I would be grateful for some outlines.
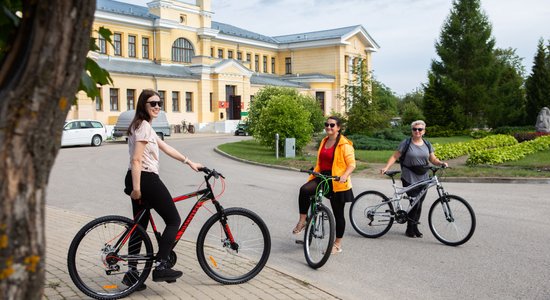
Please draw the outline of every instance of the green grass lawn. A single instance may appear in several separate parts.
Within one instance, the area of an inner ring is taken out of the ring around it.
[[[452,164],[452,168],[445,171],[445,176],[452,177],[550,177],[550,151],[544,151],[532,154],[518,161],[507,162],[503,164],[494,166],[481,166],[471,167],[463,165]],[[217,147],[222,151],[236,157],[243,159],[261,163],[291,167],[299,169],[306,169],[314,166],[316,159],[316,151],[310,150],[308,154],[302,155],[298,155],[294,158],[284,158],[284,153],[279,153],[279,160],[275,156],[275,151],[261,145],[256,140],[246,140],[238,142],[224,144]],[[382,164],[386,163],[389,157],[394,151],[390,150],[355,150],[356,155],[357,165],[356,172],[362,172],[370,174],[375,174]],[[430,142],[435,143],[446,143],[461,142],[473,139],[465,136],[463,137],[437,138],[429,138]],[[316,145],[311,145],[308,149],[316,149]]]

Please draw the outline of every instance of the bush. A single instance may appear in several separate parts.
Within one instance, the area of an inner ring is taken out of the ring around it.
[[[459,130],[451,129],[444,127],[436,125],[432,126],[427,126],[426,131],[426,137],[444,137],[461,136],[468,135],[470,132],[467,130]],[[409,126],[409,130],[410,132],[410,128]]]
[[[517,132],[512,135],[516,138],[516,140],[521,143],[521,142],[533,140],[541,136],[550,135],[549,133],[535,132]]]
[[[550,149],[550,135],[539,137],[534,140],[528,141],[511,146],[485,150],[472,153],[469,157],[466,163],[469,165],[474,165],[485,164],[492,165],[502,163],[506,161],[511,161],[518,160],[529,154]]]
[[[488,136],[493,135],[493,133],[489,131],[485,130],[472,130],[469,135],[473,138],[475,139],[479,139],[484,138]]]
[[[296,150],[299,151],[310,141],[313,131],[313,127],[310,121],[310,112],[302,106],[302,103],[296,98],[290,95],[279,95],[271,98],[268,102],[259,115],[254,132],[254,138],[258,140],[262,145],[275,149],[275,134],[279,134],[280,141],[284,141],[285,138],[296,138]],[[279,150],[284,150],[284,143],[279,143]]]
[[[363,135],[350,135],[346,137],[351,140],[352,140],[354,148],[357,150],[396,150],[400,142],[401,141],[390,140],[370,137]]]
[[[389,140],[394,141],[401,141],[408,137],[408,136],[403,133],[401,129],[395,128],[388,128],[376,131],[372,134],[373,138]]]
[[[514,133],[521,132],[528,132],[533,130],[535,126],[502,126],[504,127],[499,127],[495,128],[492,130],[493,134],[504,134],[513,135]]]
[[[507,135],[493,135],[480,139],[474,140],[467,142],[463,142],[447,144],[439,145],[441,144],[434,144],[434,149],[436,154],[438,158],[443,160],[450,159],[473,153],[477,151],[483,150],[491,148],[495,148],[513,145],[518,144],[514,137]]]

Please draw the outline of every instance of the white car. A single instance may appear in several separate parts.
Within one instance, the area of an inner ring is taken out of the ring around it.
[[[72,120],[66,122],[64,126],[62,135],[61,146],[85,145],[100,146],[103,140],[105,140],[107,135],[106,133],[107,131],[105,126],[101,122],[93,120]]]

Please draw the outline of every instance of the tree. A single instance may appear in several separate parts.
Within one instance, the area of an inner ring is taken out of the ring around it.
[[[461,129],[483,125],[486,105],[494,94],[497,79],[495,57],[493,50],[495,42],[491,35],[492,29],[487,17],[480,9],[480,0],[455,0],[450,14],[443,27],[440,37],[435,46],[441,61],[433,60],[428,76],[428,83],[425,89],[425,97],[424,110],[428,123],[436,125],[442,125]]]
[[[0,178],[0,284],[0,299],[41,299],[44,280],[44,254],[45,250],[44,213],[45,196],[49,175],[59,149],[63,123],[77,92],[90,46],[90,37],[95,8],[95,1],[33,1],[27,0],[11,1],[0,1],[1,9],[0,33],[13,32],[13,34],[0,35],[0,65],[0,98],[3,104],[0,108]],[[16,11],[20,11],[20,17],[14,17]],[[4,22],[7,18],[13,21]]]
[[[526,80],[525,86],[526,88],[526,122],[529,124],[534,124],[540,110],[545,106],[550,107],[550,55],[547,48],[543,47],[545,46],[542,38],[538,41],[537,51],[534,58],[533,66],[531,70],[531,73]]]
[[[313,131],[313,127],[310,121],[311,112],[304,108],[300,100],[290,95],[278,95],[271,98],[266,104],[261,113],[255,129],[254,138],[260,141],[262,145],[275,149],[275,134],[279,134],[280,141],[284,141],[287,138],[296,138],[295,145],[297,151],[300,151],[311,139]],[[283,147],[283,143],[279,143],[280,151]]]
[[[497,61],[498,71],[498,75],[497,88],[494,95],[487,104],[486,117],[488,127],[510,126],[513,125],[517,126],[524,125],[525,117],[525,94],[523,86],[524,82],[523,76],[524,72],[524,68],[522,64],[522,59],[516,54],[514,49],[496,49],[495,53]]]
[[[266,86],[258,91],[255,95],[249,111],[248,121],[249,127],[249,131],[254,135],[259,125],[259,121],[263,110],[270,102],[274,98],[281,96],[288,96],[295,99],[299,102],[301,107],[310,112],[310,116],[309,121],[313,127],[314,131],[317,132],[323,130],[324,115],[317,101],[313,97],[300,94],[296,89],[283,87]]]
[[[397,97],[394,96],[390,89],[381,83],[371,78],[372,77],[366,70],[366,64],[359,64],[359,67],[354,68],[353,72],[355,79],[352,85],[346,86],[346,91],[349,110],[348,111],[348,120],[346,130],[346,134],[369,134],[379,129],[388,128],[390,125],[389,121],[397,112]]]

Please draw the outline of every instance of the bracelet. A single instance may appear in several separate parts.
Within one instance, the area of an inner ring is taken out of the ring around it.
[[[188,157],[186,157],[183,162],[185,164],[187,164],[188,160],[189,161]]]

